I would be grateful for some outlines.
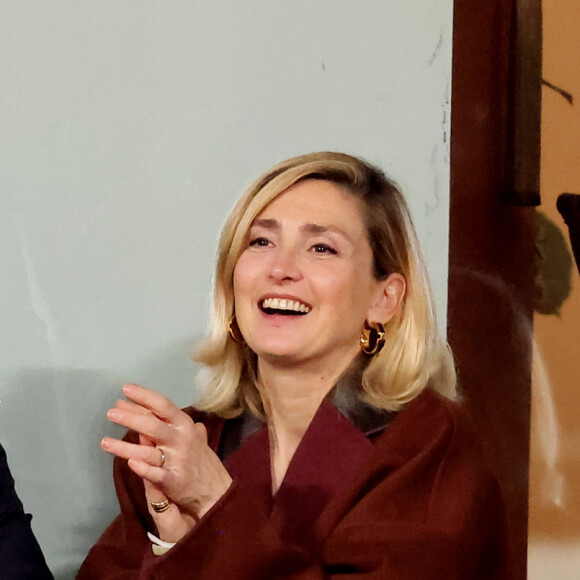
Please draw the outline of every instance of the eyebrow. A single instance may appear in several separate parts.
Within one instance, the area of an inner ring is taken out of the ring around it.
[[[351,237],[342,229],[336,226],[330,225],[326,226],[312,223],[306,223],[300,226],[300,230],[308,233],[317,234],[328,232],[332,232],[337,233],[350,241]],[[258,218],[253,222],[252,226],[256,226],[271,230],[279,230],[281,226],[279,220],[273,219]]]
[[[280,225],[278,221],[274,219],[256,218],[251,225],[252,227],[256,226],[261,227],[268,229],[275,230],[280,228]]]

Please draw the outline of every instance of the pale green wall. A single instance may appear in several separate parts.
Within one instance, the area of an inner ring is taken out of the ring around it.
[[[6,447],[20,493],[51,566],[58,578],[71,578],[83,557],[117,511],[110,474],[111,460],[98,448],[102,435],[116,432],[103,417],[125,381],[141,382],[167,394],[183,406],[193,398],[193,368],[187,357],[194,339],[203,333],[217,233],[226,213],[240,191],[263,169],[290,155],[322,149],[343,150],[367,157],[389,171],[405,189],[424,244],[442,319],[446,308],[452,0],[230,0],[0,0],[0,145],[1,149],[0,284],[0,439]]]

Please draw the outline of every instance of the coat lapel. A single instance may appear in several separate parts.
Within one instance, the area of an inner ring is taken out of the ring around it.
[[[225,466],[236,483],[250,490],[252,494],[263,504],[266,513],[271,513],[272,505],[271,481],[268,432],[266,426],[263,426],[243,440],[242,444],[225,459]]]
[[[283,482],[273,498],[272,493],[269,438],[267,427],[248,414],[235,420],[225,427],[220,444],[222,458],[229,472],[237,483],[251,490],[252,495],[259,499],[284,541],[311,549],[316,539],[317,521],[329,502],[354,482],[373,452],[373,436],[383,431],[396,414],[370,407],[353,397],[344,397],[345,389],[337,388],[322,402],[301,441],[290,463]]]
[[[351,483],[372,452],[372,444],[330,401],[324,400],[311,423],[293,457],[283,481],[274,499],[272,515],[273,522],[279,527],[282,539],[291,543],[311,547],[315,537],[316,522],[329,501]]]
[[[329,401],[325,400],[320,406],[293,457],[278,492],[272,497],[269,442],[267,429],[264,425],[244,440],[240,447],[227,458],[226,465],[231,475],[239,484],[251,490],[253,495],[260,499],[285,542],[311,547],[315,537],[316,521],[330,500],[350,483],[371,454],[373,446],[367,437],[359,430]]]

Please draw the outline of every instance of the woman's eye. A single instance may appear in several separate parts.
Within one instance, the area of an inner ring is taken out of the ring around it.
[[[316,244],[311,248],[313,249],[315,253],[324,254],[337,254],[337,251],[332,247],[327,244],[323,243],[318,243],[320,244]]]
[[[251,240],[249,244],[250,247],[254,246],[263,247],[267,247],[269,244],[269,240],[266,238],[262,237],[258,237],[256,238]]]

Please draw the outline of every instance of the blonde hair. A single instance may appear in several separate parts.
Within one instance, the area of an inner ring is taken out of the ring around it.
[[[358,158],[341,153],[324,152],[304,155],[281,162],[258,178],[244,193],[234,207],[223,228],[220,240],[215,276],[215,285],[209,332],[194,358],[206,366],[201,374],[204,392],[196,408],[225,417],[235,416],[247,408],[261,416],[264,412],[256,377],[256,356],[248,347],[231,339],[227,334],[234,311],[233,274],[238,259],[245,248],[247,234],[253,221],[270,202],[297,182],[307,179],[321,179],[335,184],[356,197],[360,202],[374,260],[374,274],[377,279],[385,279],[394,271],[404,276],[407,287],[400,309],[386,326],[387,340],[382,350],[370,360],[363,371],[360,399],[378,408],[396,410],[419,395],[428,386],[449,397],[454,397],[456,378],[451,352],[446,342],[439,336],[428,276],[408,207],[398,188],[377,168]]]

